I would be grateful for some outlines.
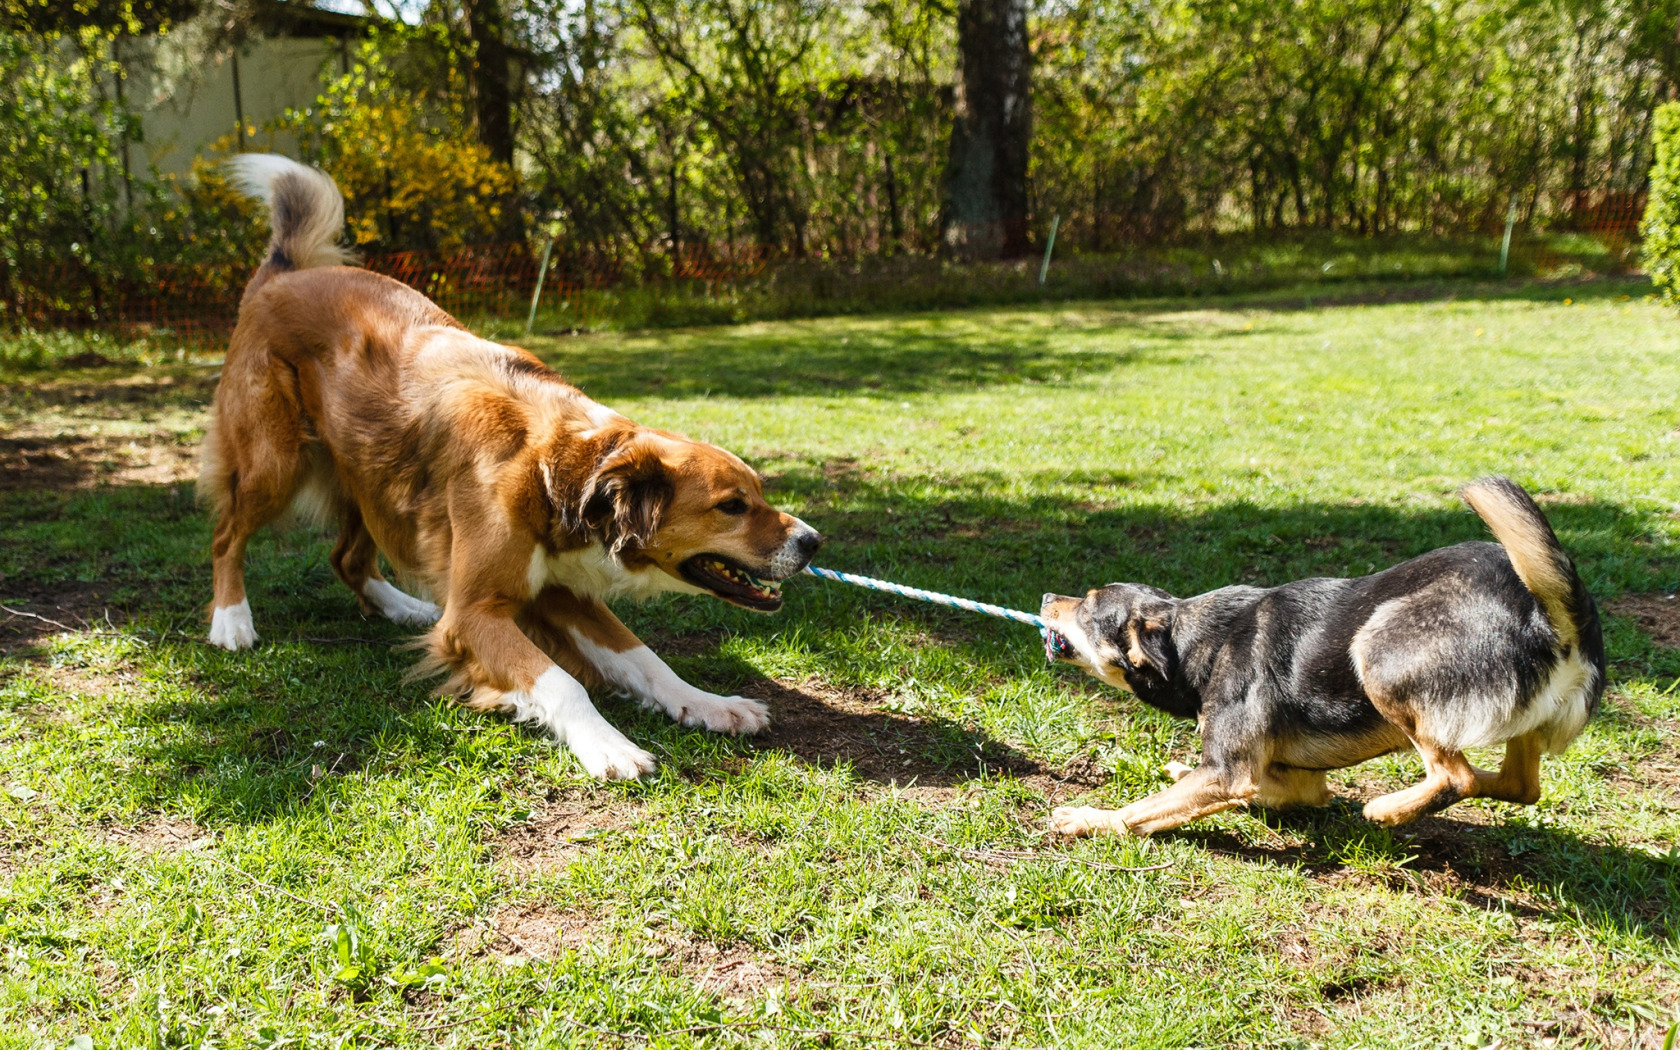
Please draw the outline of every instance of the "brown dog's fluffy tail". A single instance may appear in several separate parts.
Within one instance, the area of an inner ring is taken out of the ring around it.
[[[1489,477],[1463,487],[1459,495],[1480,516],[1506,552],[1518,577],[1542,606],[1563,647],[1575,646],[1579,638],[1581,610],[1577,608],[1578,577],[1572,562],[1563,549],[1543,512],[1522,488],[1506,477]]]
[[[335,244],[344,225],[343,197],[331,177],[321,171],[276,154],[241,154],[226,161],[234,184],[247,195],[261,199],[269,211],[272,234],[268,254],[244,291],[247,298],[277,273],[320,266],[340,265],[353,261],[349,251]]]

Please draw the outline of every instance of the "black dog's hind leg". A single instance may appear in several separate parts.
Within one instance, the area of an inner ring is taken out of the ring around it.
[[[1440,748],[1421,740],[1415,740],[1416,749],[1424,761],[1426,772],[1425,780],[1411,787],[1375,798],[1366,804],[1363,811],[1366,818],[1386,825],[1400,825],[1439,811],[1478,793],[1479,776],[1492,776],[1474,768],[1462,752]]]

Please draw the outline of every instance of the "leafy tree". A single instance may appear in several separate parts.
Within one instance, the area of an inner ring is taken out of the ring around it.
[[[1655,117],[1655,162],[1650,179],[1650,196],[1642,225],[1644,265],[1652,280],[1669,303],[1680,303],[1680,103],[1670,103],[1658,108]]]
[[[13,304],[22,290],[17,280],[26,271],[65,263],[82,281],[91,281],[116,216],[117,200],[101,174],[113,166],[118,116],[92,86],[103,67],[98,56],[105,49],[106,35],[91,25],[55,46],[44,46],[42,38],[0,29],[0,297]]]

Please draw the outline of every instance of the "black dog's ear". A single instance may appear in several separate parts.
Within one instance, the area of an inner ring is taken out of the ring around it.
[[[1174,671],[1175,653],[1170,636],[1172,616],[1171,607],[1156,607],[1136,610],[1126,624],[1127,661],[1136,669],[1151,669],[1162,678],[1171,678]]]
[[[676,488],[668,469],[651,443],[633,442],[606,458],[584,486],[581,496],[579,518],[588,530],[599,535],[614,556],[627,547],[635,548],[648,546],[658,531],[663,515],[674,497]]]

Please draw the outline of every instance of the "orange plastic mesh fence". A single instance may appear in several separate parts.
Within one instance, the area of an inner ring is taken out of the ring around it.
[[[10,274],[8,301],[0,302],[0,325],[55,329],[96,329],[127,337],[159,335],[190,346],[223,343],[236,324],[239,297],[255,265],[154,265],[128,279],[104,279],[73,263],[42,266]],[[519,241],[430,251],[405,251],[368,255],[360,265],[411,286],[457,317],[522,316],[529,308],[541,261],[541,251]],[[607,255],[554,251],[544,280],[539,310],[562,313],[570,326],[582,327],[594,321],[609,306],[598,293],[636,284],[714,284],[756,276],[764,270],[773,253],[759,246],[682,245],[639,270]]]
[[[999,264],[951,271],[935,259],[910,255],[874,257],[848,262],[820,258],[792,259],[756,244],[683,244],[654,254],[625,257],[555,248],[544,279],[539,310],[546,327],[589,328],[624,311],[634,288],[658,297],[676,294],[729,295],[755,288],[798,302],[850,300],[877,302],[903,300],[907,291],[927,290],[927,300],[956,305],[987,293],[1017,291],[1037,268]],[[211,349],[224,344],[236,321],[239,300],[255,261],[236,264],[156,265],[122,278],[99,277],[88,266],[70,263],[0,273],[0,328],[100,330],[122,338],[156,335],[172,343]],[[368,255],[361,265],[409,285],[462,319],[525,317],[543,258],[541,247],[518,242]],[[1645,199],[1632,194],[1600,194],[1570,200],[1560,229],[1594,237],[1608,250],[1612,267],[1631,266]],[[1058,260],[1058,274],[1076,273],[1089,291],[1173,293],[1195,283],[1187,267],[1158,260],[1093,257],[1086,263]],[[1514,251],[1544,273],[1566,261],[1550,240],[1530,235],[1520,239]]]

